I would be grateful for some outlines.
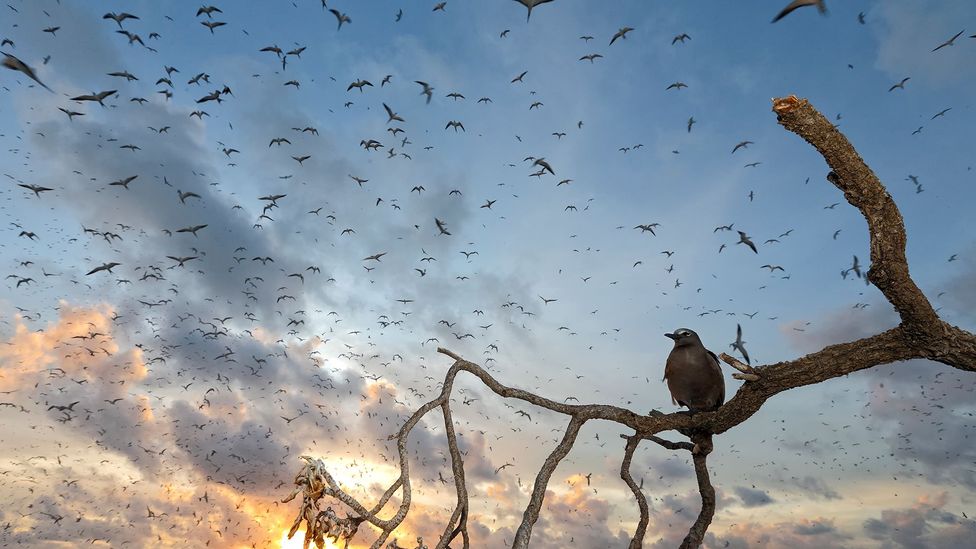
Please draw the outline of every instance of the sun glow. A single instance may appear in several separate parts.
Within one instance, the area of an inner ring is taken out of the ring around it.
[[[281,549],[303,549],[304,530],[297,531],[291,540],[287,536],[287,531],[282,532],[280,544]],[[340,546],[334,544],[330,539],[326,538],[323,549],[340,549]],[[310,547],[315,547],[313,542]]]

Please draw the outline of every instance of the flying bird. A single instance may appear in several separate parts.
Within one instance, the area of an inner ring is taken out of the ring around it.
[[[757,250],[756,246],[750,238],[745,232],[741,231],[737,231],[739,235],[740,239],[736,244],[744,244],[748,246],[754,253],[758,254],[758,250]]]
[[[335,9],[328,10],[335,16],[338,22],[337,30],[341,30],[343,23],[351,23],[351,19],[347,15],[342,13]]]
[[[420,84],[423,88],[421,94],[427,96],[426,103],[429,104],[432,98],[433,89],[428,83],[421,81],[415,81],[415,83]]]
[[[85,274],[86,276],[102,271],[107,271],[111,274],[113,268],[121,265],[121,263],[115,262],[108,262],[110,263],[105,263],[100,266],[94,268]]]
[[[904,77],[900,82],[893,85],[888,89],[889,92],[893,91],[896,89],[900,89],[904,90],[905,83],[911,79],[910,77]]]
[[[609,45],[612,45],[618,38],[622,39],[626,39],[626,34],[629,32],[634,30],[634,28],[628,27],[625,26],[619,29],[613,36],[610,41]]]
[[[19,184],[17,185],[28,190],[33,191],[36,197],[40,197],[41,192],[51,191],[54,189],[32,184]]]
[[[962,35],[966,30],[962,30],[946,41],[934,48],[931,52],[935,52],[945,47],[954,45],[954,41]]]
[[[388,115],[388,124],[394,120],[402,122],[405,122],[405,120],[397,114],[385,103],[382,104]]]
[[[0,52],[5,56],[2,63],[4,67],[21,72],[49,91],[54,92],[49,87],[39,80],[34,70],[18,58],[5,52]]]
[[[742,141],[737,144],[736,144],[732,150],[732,154],[733,154],[738,150],[741,148],[746,148],[751,144],[755,144],[751,141]]]
[[[104,107],[103,101],[107,98],[117,93],[117,90],[108,90],[97,93],[76,96],[71,98],[71,100],[76,101],[92,101],[97,102]]]
[[[211,34],[214,34],[214,29],[227,24],[225,22],[215,21],[202,21],[201,24],[206,27],[210,30]]]
[[[826,9],[825,0],[794,0],[773,18],[772,23],[775,23],[797,9],[802,7],[813,6],[817,7],[821,14],[826,14]]]
[[[122,22],[128,19],[139,19],[139,17],[128,13],[124,12],[117,14],[113,12],[110,12],[103,15],[102,19],[107,19],[114,20],[118,25],[121,30],[122,26]]]
[[[730,346],[733,350],[737,350],[741,354],[748,365],[752,365],[751,364],[750,358],[744,346],[744,342],[742,339],[742,329],[740,324],[737,324],[737,333],[735,342],[731,343]]]
[[[439,219],[435,217],[435,223],[440,235],[451,235],[451,233],[447,230],[446,223]]]
[[[553,1],[551,0],[514,0],[527,7],[527,23],[531,16],[532,11],[535,6]]]

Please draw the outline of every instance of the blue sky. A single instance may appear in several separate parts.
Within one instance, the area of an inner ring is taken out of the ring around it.
[[[71,547],[99,536],[145,542],[117,525],[131,521],[172,544],[218,542],[276,546],[293,510],[271,506],[288,489],[300,452],[321,455],[357,473],[345,481],[371,495],[388,470],[389,447],[377,442],[431,395],[450,363],[433,352],[438,343],[491,368],[501,381],[554,397],[673,411],[661,374],[671,344],[662,333],[684,326],[696,329],[710,350],[726,351],[741,323],[753,362],[772,363],[890,328],[897,319],[877,290],[839,272],[868,257],[866,223],[825,178],[827,167],[814,149],[776,125],[769,99],[793,93],[807,98],[838,125],[887,186],[905,218],[911,274],[948,321],[972,329],[976,259],[969,213],[974,202],[971,139],[976,9],[969,2],[829,2],[827,17],[805,7],[770,25],[782,2],[679,4],[559,0],[537,7],[528,23],[522,6],[512,1],[427,3],[330,1],[353,20],[340,28],[318,1],[225,3],[212,19],[228,23],[209,33],[194,3],[11,1],[0,26],[5,50],[32,66],[50,93],[13,70],[1,73],[0,136],[5,157],[0,242],[5,264],[0,385],[15,406],[0,408],[4,423],[26,422],[4,437],[6,468],[36,480],[34,493],[7,479],[0,488],[27,517],[0,510],[9,540],[43,539]],[[721,504],[709,544],[784,546],[949,546],[974,528],[960,513],[972,505],[972,448],[962,443],[970,432],[972,381],[937,364],[915,363],[884,367],[773,398],[754,419],[718,440],[713,460]],[[524,424],[511,407],[468,379],[460,385],[478,404],[455,406],[477,469],[478,540],[509,544],[532,477],[564,420],[536,409]],[[537,533],[539,545],[615,546],[631,530],[637,511],[618,477],[617,427],[593,424],[553,480],[552,511]],[[633,474],[645,478],[655,520],[647,544],[676,545],[697,509],[690,462],[642,447]],[[417,514],[428,518],[442,511],[440,427],[433,417],[414,454],[422,464]],[[151,522],[115,506],[121,475],[143,481],[130,504],[182,510],[184,519]],[[31,508],[65,516],[95,503],[106,511],[73,524],[49,525]],[[60,444],[77,452],[69,471],[26,459],[42,453],[52,460]],[[79,348],[86,321],[103,333],[104,358]],[[122,25],[155,51],[127,41],[104,11],[136,13]],[[70,420],[48,407],[72,396],[90,411]],[[760,245],[756,255],[715,227],[732,223]],[[119,92],[102,107],[69,98],[112,88]],[[582,510],[584,529],[565,528],[560,505]],[[269,46],[307,48],[283,67]],[[528,157],[545,157],[556,173],[536,178]],[[74,473],[88,475],[78,491],[53,495]],[[405,120],[390,134],[384,102]],[[210,519],[209,531],[185,518],[187,508]],[[110,273],[84,274],[108,260],[122,263]],[[220,104],[195,101],[227,85]],[[423,518],[404,530],[432,535]],[[963,28],[955,46],[930,51]],[[17,183],[53,188],[36,197]],[[286,194],[268,211],[260,196]],[[182,270],[166,257],[196,256]],[[624,25],[635,29],[609,46],[610,37]],[[416,79],[435,88],[429,106]],[[196,238],[175,230],[206,223]],[[136,174],[128,190],[108,183]],[[231,532],[227,516],[252,525]],[[359,146],[371,138],[383,143],[377,152]],[[657,222],[656,236],[633,228]],[[595,491],[578,485],[592,471]],[[135,439],[158,454],[131,450]],[[462,121],[464,132],[444,128],[448,121]],[[128,70],[137,82],[106,75]],[[85,113],[70,121],[58,107]],[[164,65],[178,68],[166,87]],[[359,78],[374,86],[346,91]],[[199,194],[181,203],[176,190]],[[210,83],[186,83],[203,72]],[[385,251],[380,263],[361,259]],[[74,374],[52,378],[51,367]],[[727,376],[728,395],[740,384]]]

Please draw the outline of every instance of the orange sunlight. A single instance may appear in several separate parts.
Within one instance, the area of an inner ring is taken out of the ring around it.
[[[302,549],[305,530],[302,530],[297,531],[292,539],[288,540],[287,531],[282,532],[280,549]],[[326,538],[322,549],[340,549],[340,546],[334,544],[330,539]],[[315,547],[313,542],[309,547]]]

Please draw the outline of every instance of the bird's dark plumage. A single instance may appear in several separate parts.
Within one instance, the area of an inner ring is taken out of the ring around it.
[[[725,393],[724,379],[718,359],[715,354],[705,348],[697,334],[690,329],[682,328],[664,335],[674,340],[674,347],[667,359],[664,377],[674,402],[687,407],[693,412],[710,411],[716,409],[724,403]]]

